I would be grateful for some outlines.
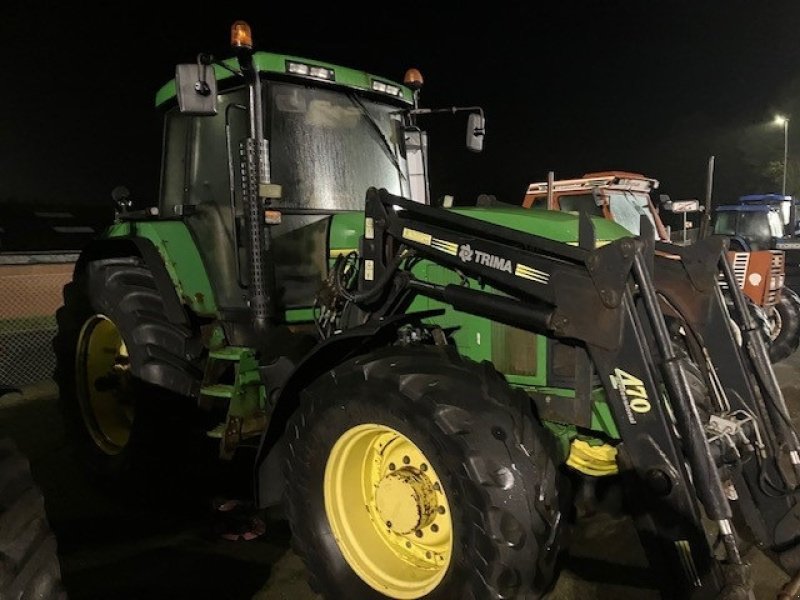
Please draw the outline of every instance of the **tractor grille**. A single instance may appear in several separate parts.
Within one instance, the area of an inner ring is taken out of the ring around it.
[[[781,289],[783,288],[785,281],[785,255],[783,251],[771,251],[770,274],[770,279],[765,305],[772,306],[776,304],[780,296]]]
[[[744,289],[746,274],[748,269],[750,257],[749,253],[743,252],[727,252],[727,259],[731,264],[733,274],[739,288]],[[727,281],[725,279],[724,275],[721,271],[717,277],[720,288],[724,291],[728,289]]]
[[[749,264],[750,254],[745,252],[736,252],[733,259],[732,268],[735,279],[739,288],[743,290],[745,283],[745,279]]]

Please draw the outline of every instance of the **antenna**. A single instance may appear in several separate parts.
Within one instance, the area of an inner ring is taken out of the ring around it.
[[[711,212],[711,206],[713,186],[715,156],[713,155],[709,157],[708,162],[706,184],[706,194],[704,204],[704,210],[700,220],[700,227],[698,235],[698,239],[705,239],[708,235],[708,231],[710,226]]]

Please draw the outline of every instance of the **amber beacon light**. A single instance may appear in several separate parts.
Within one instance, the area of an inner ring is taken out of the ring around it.
[[[241,48],[252,49],[253,46],[251,29],[248,23],[244,21],[239,20],[234,22],[231,28],[231,46],[234,48]]]
[[[424,82],[423,76],[419,70],[415,68],[411,68],[406,71],[404,78],[404,84],[413,89],[416,90],[420,89],[423,86]]]

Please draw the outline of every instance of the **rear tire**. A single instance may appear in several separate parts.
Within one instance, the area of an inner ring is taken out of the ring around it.
[[[295,549],[309,568],[312,586],[330,598],[429,598],[434,599],[541,598],[553,584],[563,534],[568,491],[555,462],[556,448],[532,412],[530,399],[521,391],[512,389],[489,363],[477,364],[460,356],[451,349],[419,346],[386,348],[344,363],[311,384],[302,394],[301,405],[287,427],[286,503]],[[428,504],[418,504],[417,515],[433,514],[434,521],[403,532],[381,512],[382,489],[405,477],[438,480],[438,513],[427,511]],[[336,487],[339,474],[368,473],[358,464],[371,465],[395,443],[412,449],[401,461],[378,470],[377,485]],[[430,563],[405,556],[404,546],[424,557],[427,543],[442,542],[442,531],[449,531],[451,545]],[[388,434],[390,441],[359,455],[357,439],[371,429]],[[414,466],[422,459],[429,467]],[[432,529],[442,519],[441,529]]]
[[[160,459],[183,444],[188,424],[184,418],[195,403],[190,399],[200,382],[199,358],[202,346],[187,321],[181,324],[172,323],[166,316],[165,304],[151,271],[137,256],[97,260],[88,263],[64,289],[64,304],[57,312],[58,331],[53,343],[57,361],[55,377],[60,393],[60,401],[68,432],[90,470],[104,479],[115,479],[130,472],[136,460],[147,458]]]
[[[33,480],[28,462],[10,440],[0,440],[0,597],[4,600],[66,600],[66,595],[61,584],[61,576],[55,537],[51,532],[46,516],[43,496]]]
[[[789,357],[797,350],[800,343],[800,297],[793,291],[784,287],[781,291],[780,299],[772,309],[772,314],[769,315],[772,327],[778,328],[773,333],[769,348],[770,361],[776,363]]]

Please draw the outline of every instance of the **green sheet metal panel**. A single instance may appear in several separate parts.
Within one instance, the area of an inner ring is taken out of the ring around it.
[[[114,224],[105,232],[105,237],[140,237],[150,240],[158,251],[179,296],[184,303],[197,314],[203,316],[217,316],[217,308],[215,299],[208,276],[197,247],[185,223],[177,220],[123,222]]]

